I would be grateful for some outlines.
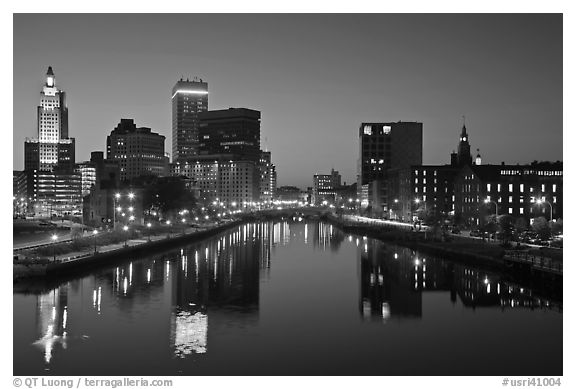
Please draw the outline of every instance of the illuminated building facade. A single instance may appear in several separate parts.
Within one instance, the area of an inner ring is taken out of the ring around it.
[[[61,90],[57,87],[52,67],[48,67],[45,83],[41,92],[40,103],[37,109],[37,138],[25,140],[25,170],[37,170],[50,171],[56,166],[63,168],[72,168],[75,161],[75,147],[74,138],[69,138],[68,123],[68,110],[66,104],[65,92]]]
[[[486,215],[509,215],[516,218],[523,218],[530,224],[537,217],[555,220],[563,216],[563,162],[540,162],[527,165],[479,165],[465,166],[455,178],[454,197],[455,214],[465,224],[472,226],[483,225]]]
[[[37,109],[37,138],[27,138],[24,145],[24,159],[25,171],[28,179],[27,188],[30,209],[41,214],[58,215],[79,214],[81,210],[81,188],[78,184],[80,176],[75,170],[75,138],[69,138],[68,119],[65,92],[57,87],[53,69],[49,66],[46,76],[45,83],[40,94],[40,103]]]
[[[317,205],[320,204],[324,201],[326,201],[331,204],[334,204],[336,200],[336,193],[337,189],[341,186],[341,176],[338,171],[332,169],[330,174],[317,174],[313,176],[312,199],[312,203]]]
[[[271,152],[267,151],[261,151],[258,166],[260,178],[259,191],[259,201],[264,202],[269,202],[275,199],[277,182],[276,171],[275,166],[271,160]]]
[[[157,133],[152,132],[150,128],[142,127],[137,127],[132,119],[121,119],[120,123],[114,129],[107,138],[107,158],[117,162],[120,169],[120,180],[123,181],[146,175],[163,176],[168,174],[168,159],[165,155],[164,149],[165,137]]]
[[[422,135],[423,127],[421,122],[399,122],[390,123],[362,123],[359,129],[359,152],[357,189],[362,208],[365,209],[370,206],[374,215],[385,216],[393,199],[389,198],[387,191],[388,185],[388,169],[406,168],[412,165],[422,165]]]
[[[260,168],[257,161],[243,160],[234,155],[226,154],[200,156],[186,163],[177,163],[172,165],[170,174],[181,175],[194,180],[200,191],[201,200],[205,202],[218,201],[228,207],[234,203],[239,207],[244,207],[260,200]]]
[[[199,121],[198,117],[199,113],[204,112],[208,110],[208,84],[201,79],[194,78],[192,81],[180,79],[174,86],[172,90],[172,161],[184,163],[188,160],[198,155],[198,137]]]

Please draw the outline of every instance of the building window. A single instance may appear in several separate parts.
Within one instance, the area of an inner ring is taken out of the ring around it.
[[[508,208],[508,213],[511,214],[513,213],[513,208]]]
[[[488,183],[486,186],[486,189],[489,193],[491,190],[491,184]]]
[[[524,213],[524,209],[523,208],[519,208],[519,212],[522,216]]]
[[[553,193],[556,193],[556,186],[557,188],[556,184],[554,184],[552,185],[553,191]]]
[[[501,184],[498,184],[497,187],[497,191],[500,192],[501,190]]]
[[[544,192],[545,192],[545,184],[542,184],[541,187],[541,191]]]
[[[509,201],[508,199],[509,203],[511,203],[513,202],[513,196],[509,196]]]
[[[513,184],[509,184],[509,189],[508,187],[509,192],[513,192]]]
[[[523,193],[524,193],[524,184],[520,184],[520,192]]]

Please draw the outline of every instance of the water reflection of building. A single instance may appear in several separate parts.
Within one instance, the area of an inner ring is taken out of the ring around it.
[[[345,238],[345,236],[343,232],[332,225],[328,223],[319,222],[311,224],[313,231],[313,246],[316,248],[321,248],[323,251],[329,248],[334,252],[338,251],[341,245]]]
[[[394,251],[391,247],[374,240],[363,239],[359,246],[360,256],[360,285],[361,293],[360,310],[363,318],[381,319],[386,320],[392,317],[396,318],[405,317],[422,317],[422,299],[421,294],[414,286],[413,281],[417,273],[411,263],[405,258],[411,254],[407,249],[400,252]]]
[[[38,295],[36,311],[37,317],[37,332],[40,337],[33,345],[40,347],[44,352],[44,359],[46,363],[50,363],[56,346],[59,345],[65,350],[67,346],[67,321],[68,317],[67,306],[67,287],[64,285],[47,293]]]
[[[458,297],[464,306],[472,308],[482,307],[521,308],[548,308],[553,305],[549,300],[535,296],[531,290],[511,283],[495,273],[435,258],[425,257],[410,249],[385,244],[379,241],[349,236],[351,243],[355,240],[358,247],[360,266],[360,310],[362,317],[381,320],[409,317],[418,318],[422,316],[422,294],[437,291],[448,291],[452,302],[456,303]]]
[[[261,269],[269,269],[271,238],[275,234],[284,234],[286,230],[269,223],[247,224],[236,228],[207,242],[185,248],[180,253],[176,260],[168,262],[173,268],[171,277],[173,309],[171,317],[171,332],[170,337],[175,357],[184,357],[191,354],[202,354],[209,351],[210,328],[216,328],[227,324],[221,321],[226,319],[226,315],[215,314],[221,310],[239,315],[235,320],[253,321],[258,312],[260,273]]]

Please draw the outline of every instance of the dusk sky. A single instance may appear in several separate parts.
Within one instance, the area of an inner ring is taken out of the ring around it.
[[[122,118],[133,118],[138,126],[146,126],[166,136],[165,152],[171,152],[171,88],[179,78],[199,77],[209,83],[209,110],[243,107],[262,111],[261,148],[270,150],[278,173],[278,185],[312,186],[312,174],[339,170],[347,183],[355,182],[358,153],[358,129],[361,121],[419,121],[423,123],[423,159],[426,164],[449,163],[449,153],[456,148],[464,114],[474,156],[478,147],[485,163],[525,163],[535,160],[562,160],[562,14],[443,15],[394,14],[289,15],[250,14],[244,15],[160,14],[126,15],[22,14],[14,16],[14,109],[13,164],[16,171],[24,168],[24,138],[37,136],[36,111],[47,67],[52,65],[58,86],[67,93],[70,137],[76,137],[76,162],[88,160],[91,150],[105,150],[106,137]]]

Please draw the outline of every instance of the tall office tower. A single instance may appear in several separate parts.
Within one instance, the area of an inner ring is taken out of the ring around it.
[[[204,112],[198,115],[200,120],[199,135],[199,155],[222,154],[234,154],[243,158],[258,161],[260,157],[260,121],[261,115],[259,111],[243,108],[228,108],[230,109]]]
[[[164,151],[164,146],[165,136],[152,132],[150,128],[142,127],[137,127],[132,119],[121,119],[121,121],[107,138],[107,158],[114,161],[118,161],[118,165],[120,169],[120,180],[129,180],[142,175],[150,175],[161,176],[168,175],[168,161]]]
[[[198,125],[199,127],[198,113],[208,111],[208,84],[200,79],[195,78],[192,81],[180,79],[174,86],[172,90],[172,162],[186,162],[198,154]]]
[[[358,172],[358,196],[361,200],[361,206],[365,208],[371,206],[374,213],[381,214],[389,209],[389,200],[387,195],[388,177],[388,170],[408,167],[422,164],[422,123],[416,122],[399,122],[392,123],[362,123],[359,129],[359,149]]]
[[[260,173],[260,202],[268,202],[272,201],[275,197],[276,187],[276,174],[275,165],[271,161],[271,152],[267,151],[261,151],[260,157],[258,165]]]
[[[45,84],[41,92],[40,100],[40,104],[37,108],[37,138],[29,139],[28,137],[25,142],[25,170],[37,170],[50,171],[57,166],[61,168],[72,169],[75,161],[75,150],[74,138],[68,138],[68,110],[66,106],[65,96],[65,92],[56,87],[55,77],[51,65],[47,71]]]

